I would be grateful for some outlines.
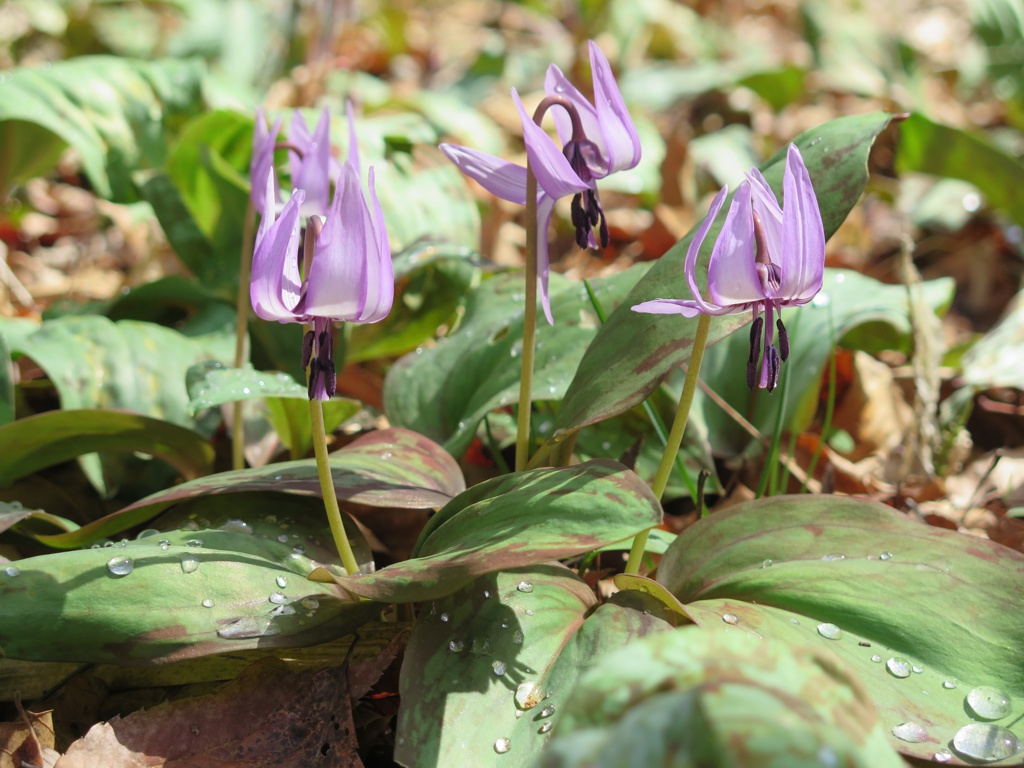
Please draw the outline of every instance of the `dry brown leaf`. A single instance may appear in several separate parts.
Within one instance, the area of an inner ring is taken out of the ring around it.
[[[25,718],[11,723],[0,723],[0,768],[21,768],[29,765],[42,766],[47,763],[45,752],[54,748],[54,735],[51,710],[40,713],[25,712]]]
[[[346,675],[334,668],[293,674],[277,659],[264,659],[250,666],[235,679],[211,695],[176,701],[94,726],[84,738],[74,743],[57,764],[57,768],[131,768],[157,766],[172,768],[207,768],[293,766],[328,768],[360,768]]]

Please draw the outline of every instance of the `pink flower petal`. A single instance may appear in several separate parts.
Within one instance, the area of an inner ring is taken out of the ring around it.
[[[780,295],[795,302],[805,303],[821,290],[825,255],[825,239],[819,206],[808,172],[796,145],[791,144],[787,154],[787,165],[784,180],[784,199],[782,235],[785,246],[781,258],[782,283]]]
[[[735,305],[764,300],[766,296],[755,267],[755,252],[750,183],[744,182],[738,187],[720,234],[715,244],[709,265],[708,280],[709,292],[715,302],[721,306]]]
[[[595,106],[603,140],[603,149],[610,173],[635,167],[639,163],[641,156],[640,140],[634,124],[625,105],[607,59],[595,42],[589,41],[589,47],[593,78]]]
[[[581,192],[591,186],[579,178],[562,152],[542,128],[536,125],[525,109],[515,89],[512,89],[512,95],[521,119],[525,143],[531,169],[537,178],[538,184],[549,196],[556,199]]]
[[[527,173],[524,167],[502,160],[494,156],[463,146],[442,143],[438,147],[461,171],[478,182],[494,195],[517,204],[526,205],[526,181]]]
[[[291,198],[278,218],[274,219],[274,197],[275,181],[272,169],[266,183],[264,198],[265,209],[268,213],[263,219],[258,230],[253,258],[250,297],[254,312],[263,319],[284,322],[294,322],[299,318],[294,311],[299,303],[301,288],[297,258],[297,251],[300,234],[299,219],[299,208],[303,201],[304,194],[302,190],[294,190]]]

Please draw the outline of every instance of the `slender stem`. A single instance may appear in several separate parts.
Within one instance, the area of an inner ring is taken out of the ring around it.
[[[253,234],[256,211],[250,199],[247,208],[244,223],[242,248],[240,260],[239,281],[236,310],[236,342],[234,364],[234,368],[242,368],[249,358],[247,325],[250,300],[248,288],[251,278]],[[244,430],[243,400],[233,402],[232,437],[232,469],[244,469],[244,449],[245,445]]]
[[[526,469],[529,457],[529,447],[532,385],[534,362],[537,313],[537,239],[539,235],[537,220],[537,181],[528,162],[527,167],[526,209],[527,233],[523,342],[517,426],[515,464],[516,473]]]
[[[344,528],[328,459],[325,428],[321,400],[312,398],[310,405],[313,444],[321,490],[333,539],[346,572],[350,575],[355,575],[360,571]]]
[[[661,461],[652,486],[652,491],[660,502],[666,487],[681,444],[696,388],[710,326],[711,316],[706,314],[700,314],[683,389]],[[626,574],[637,574],[649,534],[649,529],[637,535],[631,548],[625,570]]]

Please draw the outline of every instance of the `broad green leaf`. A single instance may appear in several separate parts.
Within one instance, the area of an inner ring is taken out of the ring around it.
[[[399,714],[395,759],[406,766],[531,766],[550,737],[548,732],[575,686],[577,678],[607,654],[639,636],[672,628],[663,606],[638,593],[621,593],[597,608],[593,591],[571,571],[559,565],[542,565],[487,574],[456,593],[424,605],[407,646],[400,682],[402,705]],[[509,739],[508,752],[496,749],[500,739]]]
[[[395,266],[397,283],[394,305],[388,315],[382,322],[371,324],[351,324],[345,355],[346,364],[401,355],[435,336],[439,327],[453,318],[457,308],[462,304],[473,283],[478,279],[479,269],[465,259],[465,254],[457,252],[458,256],[439,259],[430,259],[429,251],[456,251],[450,248],[429,247],[418,251],[426,251],[415,268],[410,269],[400,276],[398,262]]]
[[[911,330],[907,288],[902,285],[885,285],[874,279],[850,270],[826,269],[822,290],[810,304],[782,313],[790,339],[790,358],[783,366],[783,377],[790,378],[783,418],[784,431],[802,431],[816,414],[823,371],[834,346],[876,352],[885,349],[896,349],[910,352]],[[749,335],[736,334],[707,351],[702,367],[702,378],[716,393],[765,435],[775,430],[785,379],[773,395],[746,387],[745,362],[749,354]],[[751,442],[750,435],[716,404],[699,392],[693,408],[703,414],[712,448],[717,454],[738,454]],[[924,300],[937,313],[944,313],[952,301],[955,285],[952,277],[925,281],[921,287]]]
[[[162,663],[239,649],[304,646],[329,640],[351,631],[380,611],[381,605],[350,600],[338,587],[310,582],[305,578],[317,563],[293,551],[291,545],[236,532],[199,530],[168,533],[117,546],[49,554],[18,561],[0,573],[0,591],[4,596],[4,610],[0,616],[0,642],[6,657],[27,660],[132,663]]]
[[[27,355],[43,369],[56,388],[64,409],[91,408],[126,409],[181,425],[190,424],[185,378],[188,368],[201,360],[233,358],[234,338],[222,335],[192,338],[155,324],[132,321],[113,322],[103,316],[88,315],[77,317],[71,316],[43,322],[34,333],[13,341],[10,346],[15,356]],[[0,329],[6,330],[6,323],[0,323]]]
[[[904,763],[886,741],[886,731],[864,690],[832,656],[814,648],[759,641],[738,632],[727,635],[687,628],[639,640],[605,657],[579,681],[562,713],[555,716],[554,738],[538,765],[562,768],[572,766],[602,768],[631,765],[707,768],[714,766],[766,766],[776,768],[816,768],[830,764],[864,768],[900,768]]]
[[[104,451],[139,452],[151,454],[171,465],[187,479],[193,479],[209,472],[213,465],[214,451],[208,442],[192,430],[167,422],[131,413],[105,410],[77,409],[52,411],[34,415],[0,427],[0,456],[5,457],[0,467],[0,486],[8,485],[14,481],[42,469],[88,453]]]
[[[885,731],[906,722],[917,723],[928,733],[928,739],[915,743],[893,738],[893,743],[902,753],[926,759],[947,747],[958,729],[970,723],[963,697],[976,685],[994,686],[1018,702],[1024,697],[1024,613],[1009,608],[1017,603],[1024,578],[1024,556],[990,541],[916,523],[877,503],[842,497],[783,496],[751,502],[718,512],[686,529],[662,558],[658,578],[692,611],[694,619],[706,627],[729,627],[788,642],[813,643],[836,654],[855,670],[879,711]],[[908,671],[897,677],[890,669],[889,659],[906,660]],[[1003,717],[996,724],[1016,730],[1020,738],[1019,725]],[[1023,754],[1009,764],[1024,764]]]
[[[902,171],[916,171],[970,182],[980,189],[992,206],[1001,209],[1018,224],[1024,224],[1024,213],[1020,200],[1021,190],[1024,185],[1024,166],[1018,158],[1003,151],[983,137],[933,122],[920,114],[913,114],[901,124],[897,158],[898,168]]]
[[[486,281],[469,295],[463,320],[455,332],[432,347],[421,348],[398,361],[388,373],[384,391],[385,410],[392,423],[412,428],[440,442],[455,455],[465,452],[484,416],[490,411],[517,402],[521,365],[523,314],[522,274],[501,274]],[[536,400],[559,400],[600,323],[584,287],[552,273],[550,281],[551,302],[555,324],[550,327],[539,313],[532,398]],[[646,266],[636,266],[612,276],[594,281],[592,287],[609,313],[646,270]]]
[[[201,111],[203,105],[200,85],[205,70],[200,60],[133,61],[110,56],[90,56],[56,62],[38,68],[17,68],[4,87],[4,98],[0,106],[0,123],[4,136],[5,175],[0,180],[0,189],[9,189],[10,185],[40,171],[68,144],[78,152],[84,169],[99,195],[121,203],[138,199],[131,174],[138,169],[159,167],[166,158],[168,140],[186,118]]]
[[[343,579],[345,588],[358,595],[390,602],[417,602],[450,594],[482,574],[581,554],[624,539],[661,522],[661,508],[645,484],[632,472],[612,461],[596,460],[566,468],[544,469],[495,478],[466,490],[430,519],[414,549],[412,558],[364,577]]]
[[[62,531],[71,531],[80,527],[75,523],[65,518],[48,513],[42,510],[25,508],[20,502],[10,502],[0,501],[0,533],[12,528],[25,533],[28,529],[36,527],[33,522],[42,522],[46,528],[51,529],[55,527]]]
[[[419,509],[443,506],[466,488],[460,470],[453,459],[438,446],[420,435],[402,429],[388,429],[369,433],[330,455],[335,489],[339,499],[368,506]],[[52,547],[68,548],[84,545],[127,529],[151,519],[168,507],[204,496],[235,493],[274,492],[319,498],[321,494],[315,461],[303,460],[210,475],[152,495],[66,535],[47,537],[46,543]]]
[[[104,312],[112,321],[127,320],[143,321],[171,327],[190,337],[200,336],[226,330],[234,333],[236,306],[212,291],[200,281],[177,275],[172,275],[134,287],[118,296]]]
[[[642,402],[672,370],[688,359],[698,318],[638,314],[630,309],[634,304],[657,298],[688,297],[682,264],[693,232],[668,251],[654,266],[609,317],[586,352],[564,398],[556,424],[556,436],[623,412]],[[867,181],[867,156],[876,137],[888,124],[891,116],[878,112],[833,120],[796,138],[817,192],[826,234],[830,237],[856,203]],[[750,321],[749,314],[716,317],[711,324],[709,343],[715,343]],[[770,184],[781,193],[785,148],[761,168]],[[720,215],[698,259],[698,284],[705,285],[710,249],[724,215]]]

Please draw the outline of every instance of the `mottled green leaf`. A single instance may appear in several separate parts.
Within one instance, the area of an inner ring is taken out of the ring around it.
[[[344,580],[344,586],[355,594],[391,602],[416,602],[452,593],[482,574],[584,553],[631,536],[660,522],[661,510],[658,502],[635,474],[613,461],[597,460],[565,468],[543,469],[495,478],[466,490],[430,519],[414,549],[412,558],[366,576]]]
[[[599,768],[632,765],[702,768],[710,766],[769,766],[775,768],[816,768],[827,765],[841,765],[853,768],[899,768],[904,763],[886,741],[886,731],[864,690],[832,656],[814,648],[759,641],[737,632],[726,635],[690,628],[644,638],[600,660],[578,683],[561,715],[555,715],[554,739],[537,765],[554,768],[573,766]]]
[[[210,471],[215,453],[209,443],[193,431],[171,423],[131,413],[104,410],[78,409],[70,411],[51,411],[24,418],[0,428],[0,456],[5,457],[0,467],[0,486],[7,485],[20,478],[42,469],[88,453],[100,451],[136,451],[151,454],[171,465],[187,479],[196,478]]]
[[[503,765],[512,766],[532,765],[549,738],[547,734],[575,686],[578,676],[593,666],[605,654],[637,637],[673,627],[662,605],[638,593],[621,593],[597,608],[593,591],[569,569],[552,564],[501,571],[480,578],[458,592],[423,606],[407,647],[400,684],[401,698],[395,759],[407,766]],[[505,754],[496,747],[501,739],[509,739],[509,749]]]
[[[556,434],[571,431],[622,412],[642,402],[672,370],[688,359],[698,319],[679,316],[639,314],[630,310],[634,304],[657,298],[686,298],[688,294],[682,270],[686,251],[693,232],[668,251],[654,266],[609,317],[586,352],[564,398],[556,424]],[[890,116],[879,112],[837,119],[804,133],[794,141],[800,148],[817,192],[826,233],[830,237],[856,203],[867,181],[867,156],[876,137],[889,124]],[[716,317],[711,324],[709,343],[715,343],[751,320],[749,314]],[[784,148],[761,168],[769,183],[781,192],[785,153]],[[705,284],[707,261],[717,229],[713,227],[698,262],[698,283]],[[716,227],[725,219],[721,215]]]
[[[5,175],[0,180],[0,188],[7,189],[13,183],[44,170],[45,162],[52,162],[66,144],[75,148],[95,190],[102,196],[122,203],[138,199],[131,173],[141,168],[157,168],[166,158],[168,140],[186,118],[202,110],[201,83],[205,68],[200,60],[133,61],[111,56],[88,56],[35,67],[17,68],[4,86],[4,98],[0,104],[0,124],[4,130]]]
[[[1015,609],[1024,579],[1024,555],[990,541],[935,528],[906,518],[878,503],[841,497],[783,496],[751,502],[718,512],[686,529],[662,558],[658,579],[692,610],[697,622],[709,627],[730,627],[789,642],[816,643],[841,657],[857,674],[879,711],[886,730],[905,722],[917,723],[929,736],[918,744],[892,738],[902,753],[927,759],[947,748],[957,729],[971,722],[964,707],[964,696],[976,685],[991,685],[1005,691],[1015,702],[1024,698],[1024,614]],[[903,659],[922,670],[897,677],[886,668],[889,659]],[[833,629],[818,625],[833,625],[843,634],[832,640]],[[997,724],[1018,729],[1009,717]],[[955,689],[942,685],[946,678],[955,679]],[[726,613],[736,617],[735,623],[724,624]],[[1023,754],[1008,765],[1024,763]]]
[[[460,469],[453,459],[438,446],[420,435],[402,429],[388,429],[370,433],[331,454],[332,475],[338,499],[370,506],[420,509],[443,506],[466,487]],[[322,496],[314,460],[304,460],[278,463],[266,466],[211,475],[167,489],[93,522],[70,534],[48,537],[45,543],[55,547],[76,547],[122,531],[151,519],[168,507],[208,495],[260,492],[273,492],[314,497]]]
[[[520,375],[524,310],[522,275],[505,273],[486,281],[467,297],[466,313],[457,330],[436,345],[407,355],[392,367],[386,379],[384,393],[385,410],[393,423],[412,428],[442,443],[455,455],[465,452],[484,416],[492,410],[517,402]],[[552,273],[550,282],[551,300],[555,324],[550,327],[539,314],[532,397],[536,400],[559,400],[576,369],[584,350],[593,338],[599,321],[584,287]],[[607,278],[598,279],[591,285],[606,312],[612,310],[646,270],[646,265],[639,265]]]
[[[382,607],[368,602],[352,602],[339,587],[311,582],[305,578],[317,563],[293,551],[291,545],[236,532],[199,530],[161,534],[118,546],[50,554],[21,560],[0,572],[0,591],[5,609],[0,616],[0,644],[7,658],[46,661],[112,662],[117,664],[167,662],[239,649],[304,646],[339,637],[372,617]]]

